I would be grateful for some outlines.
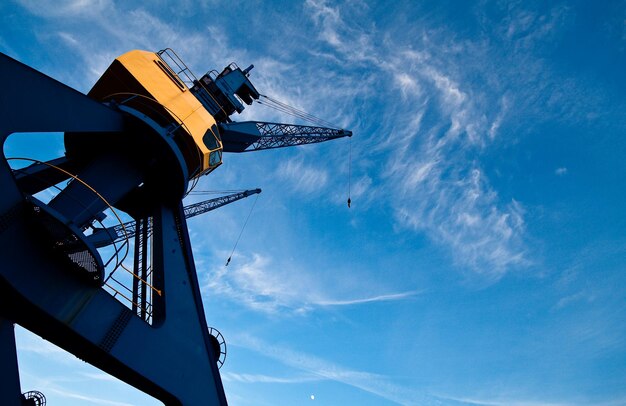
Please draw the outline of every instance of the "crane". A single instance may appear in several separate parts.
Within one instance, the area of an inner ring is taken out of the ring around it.
[[[137,221],[129,221],[122,224],[105,228],[93,228],[93,232],[89,237],[89,241],[95,246],[99,248],[131,238],[136,235],[137,227]],[[186,219],[200,215],[253,195],[261,193],[261,189],[257,189],[247,190],[211,199],[206,200],[188,205],[183,208],[184,215]],[[149,222],[147,231],[149,235],[152,231],[152,228]]]
[[[0,78],[4,78],[0,101],[0,145],[13,133],[64,132],[64,155],[45,162],[25,157],[0,158],[0,344],[0,398],[6,406],[23,406],[14,333],[16,323],[109,374],[169,405],[228,405],[220,374],[223,337],[207,324],[186,218],[245,196],[239,195],[183,207],[183,199],[203,175],[209,175],[222,164],[223,152],[246,152],[326,141],[353,135],[350,131],[334,128],[263,122],[235,122],[232,116],[262,97],[248,78],[254,65],[242,70],[234,62],[220,72],[210,71],[198,79],[172,49],[155,52],[132,50],[116,58],[85,95],[0,52]],[[134,262],[129,270],[118,249],[106,244],[120,236],[119,229],[93,226],[104,218],[105,210],[119,218],[120,211],[134,219]],[[26,167],[15,168],[16,163],[29,163]],[[245,193],[260,193],[259,188]]]
[[[353,132],[346,130],[326,127],[290,124],[256,121],[233,122],[229,116],[234,112],[242,112],[244,107],[241,101],[249,105],[261,97],[268,99],[272,103],[262,103],[271,106],[275,106],[281,111],[289,113],[295,111],[298,117],[325,123],[313,116],[279,102],[259,93],[249,80],[250,71],[255,67],[252,65],[242,71],[235,63],[231,63],[219,74],[215,71],[210,71],[198,80],[190,78],[191,90],[202,104],[216,119],[223,146],[223,152],[246,152],[316,143],[344,137],[351,137]],[[164,50],[161,55],[167,55],[168,51]]]
[[[224,152],[246,152],[316,143],[322,142],[353,135],[350,131],[325,127],[254,121],[245,121],[247,122],[224,123],[218,124],[224,145]]]

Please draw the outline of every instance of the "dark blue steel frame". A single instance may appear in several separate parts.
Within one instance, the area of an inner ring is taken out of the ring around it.
[[[15,349],[13,323],[17,323],[89,363],[170,405],[227,405],[226,398],[212,349],[181,201],[155,201],[150,214],[153,218],[153,252],[154,283],[161,287],[163,294],[158,300],[161,312],[151,326],[102,289],[86,283],[65,269],[65,262],[59,261],[38,239],[25,203],[25,196],[4,156],[0,162],[0,398],[5,406],[21,405],[21,391]],[[0,144],[11,134],[19,132],[76,132],[86,137],[90,134],[119,133],[129,129],[129,121],[138,119],[106,106],[5,55],[0,54],[0,76],[2,80],[0,99]],[[166,137],[166,133],[155,131],[159,136]]]

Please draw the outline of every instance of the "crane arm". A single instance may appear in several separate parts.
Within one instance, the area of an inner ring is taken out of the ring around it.
[[[266,122],[246,121],[248,122],[220,123],[220,134],[223,142],[224,152],[245,152],[293,146],[323,142],[333,139],[352,136],[352,132],[347,130],[322,127]]]
[[[257,188],[258,189],[249,190],[204,201],[192,204],[184,207],[185,218],[190,218],[216,209],[223,206],[252,195],[261,193],[261,189]]]
[[[89,238],[90,242],[99,248],[124,240],[124,239],[133,237],[136,233],[136,221],[130,221],[116,226],[105,228],[97,228]],[[183,208],[184,212],[185,218],[191,218],[216,209],[241,199],[248,197],[252,195],[261,193],[261,189],[258,188],[211,199],[188,205]],[[151,233],[151,224],[148,227],[148,233]]]

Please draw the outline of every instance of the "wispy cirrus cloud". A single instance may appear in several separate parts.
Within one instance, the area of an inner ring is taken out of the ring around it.
[[[393,402],[404,405],[437,405],[441,404],[436,398],[420,392],[393,383],[391,379],[383,375],[346,368],[336,363],[288,348],[264,342],[258,339],[244,335],[233,338],[232,343],[256,352],[290,367],[327,380],[331,380],[351,386],[376,395]]]
[[[315,304],[322,306],[346,306],[369,303],[380,302],[393,301],[405,299],[419,295],[423,291],[407,291],[409,292],[404,292],[392,294],[381,295],[370,297],[353,299],[333,300],[318,300]]]
[[[456,44],[449,42],[442,51],[432,46],[432,38],[436,33],[424,36],[424,42],[407,45],[378,43],[375,48],[376,34],[344,17],[341,6],[332,6],[324,1],[309,0],[306,4],[321,33],[320,37],[339,59],[358,65],[365,64],[378,69],[381,78],[392,77],[391,85],[379,84],[380,97],[393,95],[393,89],[399,89],[403,104],[381,104],[381,124],[388,134],[380,145],[387,153],[385,167],[376,178],[374,188],[384,188],[390,195],[397,225],[424,233],[434,241],[449,248],[457,264],[491,278],[497,278],[515,267],[529,263],[525,242],[524,209],[518,201],[502,201],[490,183],[480,161],[481,154],[495,139],[511,103],[507,95],[501,95],[495,109],[487,102],[492,96],[476,88],[451,63]],[[395,122],[384,124],[392,117]]]
[[[441,398],[446,400],[465,405],[486,406],[562,406],[571,405],[571,403],[549,402],[535,401],[515,399],[498,400],[496,399],[483,399],[467,397],[450,397],[442,396]]]
[[[232,299],[254,310],[270,313],[274,313],[281,309],[293,309],[301,311],[306,310],[306,304],[302,302],[298,296],[298,292],[290,288],[298,283],[290,283],[289,279],[297,278],[301,280],[305,277],[301,274],[296,276],[292,273],[283,271],[276,267],[271,267],[271,258],[258,254],[253,254],[251,259],[242,261],[241,257],[235,259],[230,267],[220,267],[208,273],[204,288],[214,294],[218,294]]]
[[[108,10],[115,4],[109,0],[72,0],[50,1],[19,0],[19,3],[26,8],[32,13],[39,16],[50,17],[65,17],[69,18],[86,17],[95,17]]]
[[[56,346],[50,342],[33,334],[28,333],[24,328],[15,328],[16,342],[18,352],[24,352],[36,354],[48,358],[54,359],[59,362],[66,363],[73,362],[76,358],[64,350]]]
[[[234,381],[246,383],[258,383],[281,384],[296,384],[324,380],[324,378],[317,375],[311,374],[297,376],[281,377],[258,374],[249,374],[243,373],[243,374],[232,372],[226,372],[222,374],[222,379],[225,381]]]
[[[505,37],[512,42],[517,49],[534,47],[537,41],[542,41],[554,35],[559,31],[557,29],[563,24],[568,15],[568,7],[563,5],[554,7],[545,13],[540,13],[528,10],[523,7],[519,7],[511,6],[509,15],[504,19],[503,24],[500,28],[504,33]]]
[[[57,396],[62,398],[79,400],[87,404],[101,405],[108,406],[133,406],[133,404],[125,402],[115,401],[105,399],[98,397],[83,394],[79,392],[65,389],[60,387],[53,386],[49,386],[46,388],[46,392],[53,393]]]
[[[510,396],[499,396],[495,395],[491,398],[469,397],[459,397],[442,395],[437,397],[445,401],[451,401],[459,404],[481,406],[614,406],[623,405],[626,399],[622,398],[609,401],[587,401],[574,402],[570,401],[557,401],[534,399],[530,398],[526,399]]]
[[[81,374],[86,378],[90,380],[104,381],[109,382],[121,382],[119,379],[111,375],[105,373],[100,373],[86,372]]]
[[[291,189],[296,192],[310,194],[318,192],[324,188],[328,182],[328,173],[321,165],[315,166],[306,164],[302,158],[295,157],[287,160],[281,163],[277,170],[277,178],[287,182]]]
[[[284,314],[285,311],[295,313],[305,313],[316,309],[337,306],[363,305],[377,303],[407,300],[422,293],[416,290],[410,291],[359,296],[354,295],[354,291],[366,289],[352,286],[349,294],[338,289],[331,289],[304,269],[294,270],[291,266],[275,264],[271,257],[256,253],[249,258],[239,255],[229,267],[218,267],[207,274],[203,287],[208,292],[228,298],[253,310],[269,314]]]
[[[568,295],[559,299],[554,308],[558,310],[562,309],[575,303],[581,302],[585,302],[587,303],[592,302],[595,298],[595,294],[585,290],[584,290]]]
[[[71,0],[55,1],[45,0],[41,1],[19,0],[20,4],[34,15],[44,16],[52,21],[63,23],[63,29],[56,29],[51,32],[44,32],[43,37],[57,37],[71,50],[82,59],[83,65],[77,67],[79,74],[75,71],[68,79],[70,84],[81,89],[86,89],[94,83],[116,57],[132,49],[159,50],[171,46],[185,58],[185,62],[194,67],[196,63],[206,63],[206,58],[224,63],[233,59],[233,48],[228,46],[226,36],[220,31],[207,26],[205,31],[181,30],[173,24],[158,17],[141,6],[133,5],[126,7],[109,0]],[[79,39],[70,32],[82,31]],[[217,46],[208,46],[209,41]]]
[[[123,396],[116,393],[109,393],[105,390],[93,391],[94,381],[98,381],[98,387],[102,388],[122,384],[121,380],[100,371],[46,340],[35,335],[16,325],[15,333],[18,355],[20,362],[20,372],[22,384],[40,391],[46,395],[49,403],[60,402],[64,404],[70,402],[82,404],[112,406],[131,406],[136,404],[137,400],[141,400],[142,404],[155,404],[159,402],[138,391],[132,394],[134,400],[119,400]],[[55,369],[49,369],[52,365]]]

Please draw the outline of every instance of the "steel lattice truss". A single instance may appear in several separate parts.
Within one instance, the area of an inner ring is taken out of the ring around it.
[[[324,127],[285,124],[265,122],[255,122],[261,136],[259,139],[250,145],[246,150],[250,151],[268,149],[317,143],[352,135],[351,132],[341,129],[336,129]]]
[[[192,204],[184,207],[185,218],[190,218],[210,211],[239,200],[261,192],[261,189],[254,189],[212,199]]]
[[[191,218],[216,209],[236,201],[250,196],[254,194],[261,193],[261,189],[253,189],[216,198],[192,204],[184,207],[185,218]],[[113,239],[110,243],[118,242],[135,236],[136,232],[136,221],[133,220],[120,225],[114,226],[111,234]],[[148,234],[150,234],[152,230],[152,223],[148,222]]]

